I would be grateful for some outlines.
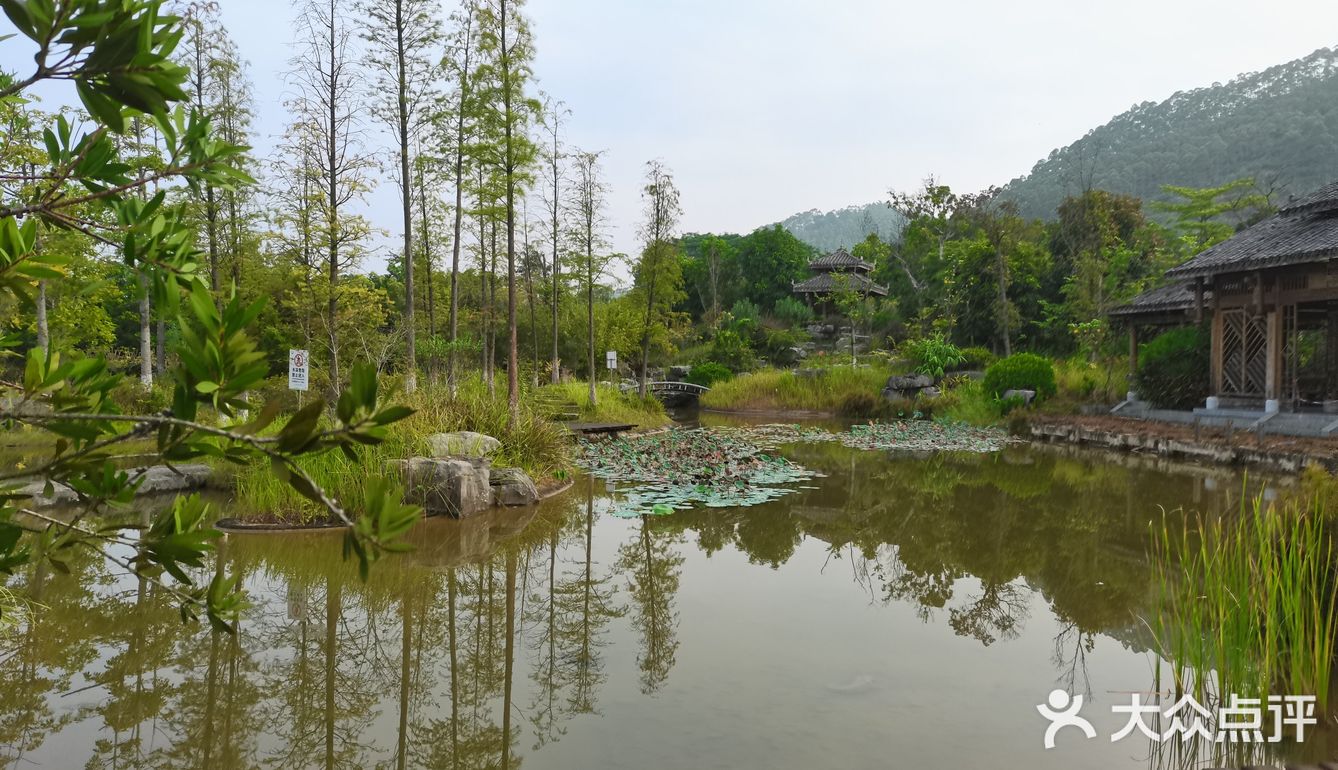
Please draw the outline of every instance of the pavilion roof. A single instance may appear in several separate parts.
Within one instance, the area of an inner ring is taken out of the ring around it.
[[[833,274],[829,272],[823,272],[794,285],[792,290],[796,293],[825,294],[845,289],[852,289],[862,293],[886,296],[888,292],[887,287],[876,284],[868,277],[862,273],[854,272]]]
[[[847,271],[852,270],[862,272],[869,272],[874,269],[874,265],[852,255],[842,247],[833,252],[815,259],[809,263],[810,270],[819,271]]]
[[[1205,250],[1186,262],[1166,272],[1166,276],[1174,278],[1194,278],[1324,261],[1338,256],[1338,184],[1329,186],[1296,201],[1275,215]]]
[[[1194,289],[1191,282],[1182,281],[1171,283],[1142,292],[1127,303],[1107,312],[1110,317],[1123,320],[1141,316],[1161,314],[1170,314],[1186,312],[1193,308],[1194,300]],[[1205,288],[1204,295],[1205,305],[1211,301],[1212,291]]]

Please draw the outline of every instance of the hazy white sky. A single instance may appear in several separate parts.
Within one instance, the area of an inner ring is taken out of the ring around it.
[[[931,171],[960,190],[974,190],[1025,173],[1038,159],[1134,104],[1277,64],[1338,42],[1338,3],[1311,0],[1133,0],[1086,2],[1079,0],[943,0],[932,2],[845,0],[529,0],[526,8],[536,34],[540,85],[572,108],[568,140],[579,148],[604,150],[611,189],[610,228],[616,249],[634,251],[644,162],[659,157],[675,171],[682,193],[684,231],[747,231],[804,209],[827,209],[884,198],[889,187],[912,188]],[[249,62],[259,110],[257,151],[266,154],[283,128],[284,73],[291,53],[291,7],[280,0],[220,0],[224,20]],[[397,189],[388,180],[368,200],[371,217],[394,236]],[[0,43],[0,66],[23,71],[30,67],[11,42]]]

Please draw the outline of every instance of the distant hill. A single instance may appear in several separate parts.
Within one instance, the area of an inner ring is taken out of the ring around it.
[[[895,238],[899,233],[902,222],[901,216],[889,208],[885,202],[876,202],[861,206],[852,206],[828,212],[813,210],[796,214],[780,222],[781,226],[797,238],[824,253],[843,247],[849,248],[862,241],[872,232],[884,240]]]
[[[1028,217],[1051,218],[1063,198],[1091,186],[1149,199],[1162,198],[1161,184],[1207,187],[1249,175],[1272,187],[1298,196],[1338,178],[1338,49],[1329,49],[1259,72],[1240,75],[1229,82],[1177,93],[1164,101],[1139,104],[1038,163],[1028,175],[1009,181],[1005,191]]]

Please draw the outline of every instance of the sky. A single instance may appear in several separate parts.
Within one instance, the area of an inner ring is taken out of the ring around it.
[[[636,253],[644,163],[657,157],[673,171],[682,194],[682,232],[746,232],[808,209],[825,210],[885,199],[889,189],[912,190],[930,172],[960,191],[974,191],[1025,174],[1037,161],[1138,102],[1155,100],[1303,56],[1318,48],[1338,44],[1338,3],[1309,0],[1136,0],[1085,2],[1070,0],[943,0],[913,3],[884,0],[529,0],[524,6],[536,37],[538,86],[571,109],[566,140],[576,148],[604,151],[609,195],[609,234],[615,250]],[[219,0],[224,21],[249,63],[257,100],[256,153],[268,155],[283,131],[294,10],[281,0]],[[366,200],[367,214],[387,234],[368,268],[380,269],[398,234],[398,190],[388,177]],[[13,40],[0,44],[0,67],[21,71],[31,68]],[[369,118],[369,144],[386,146],[390,138]]]

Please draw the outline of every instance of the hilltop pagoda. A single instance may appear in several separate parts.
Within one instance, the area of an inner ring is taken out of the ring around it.
[[[791,289],[794,293],[803,297],[819,316],[835,313],[831,295],[840,291],[852,290],[863,296],[887,296],[888,288],[877,284],[869,277],[875,266],[852,255],[844,249],[839,249],[831,253],[813,260],[808,264],[813,276],[801,282],[795,283]]]

